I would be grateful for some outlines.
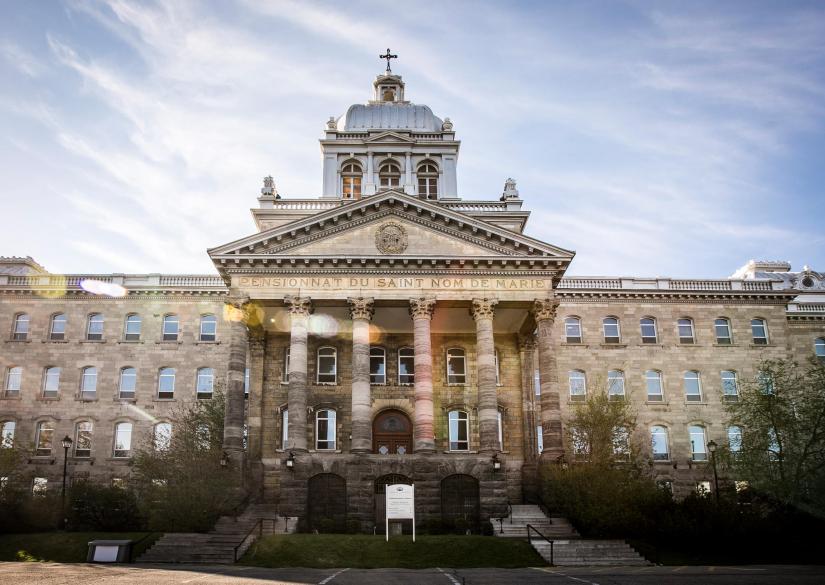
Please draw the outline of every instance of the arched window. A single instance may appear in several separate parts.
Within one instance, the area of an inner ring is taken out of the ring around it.
[[[0,423],[0,448],[13,448],[14,444],[16,425],[15,421],[6,420]]]
[[[216,316],[212,314],[208,314],[206,315],[202,315],[200,319],[199,338],[200,341],[206,341],[210,342],[216,340],[217,324]]]
[[[90,421],[82,421],[75,424],[74,456],[79,458],[91,456],[93,429],[93,423]]]
[[[37,456],[51,456],[53,443],[55,426],[53,422],[49,421],[41,421],[36,426],[35,444]]]
[[[158,386],[157,399],[170,399],[174,398],[176,372],[174,368],[164,367],[159,370]]]
[[[614,317],[607,317],[603,319],[603,327],[604,343],[620,343],[621,339],[620,323],[618,318]]]
[[[212,368],[205,367],[197,369],[196,386],[197,399],[211,399],[213,395],[214,377],[214,373]]]
[[[418,186],[418,193],[419,197],[426,199],[434,200],[438,199],[438,169],[434,163],[426,162],[418,166],[417,170]]]
[[[690,402],[701,402],[702,400],[701,381],[699,372],[695,371],[686,371],[683,376],[684,384],[684,388],[686,400]]]
[[[570,401],[584,401],[586,398],[586,381],[585,372],[578,370],[573,370],[569,372],[569,385]]]
[[[734,402],[738,401],[738,388],[737,375],[735,371],[722,371],[720,375],[723,394],[723,400],[727,402]]]
[[[653,426],[651,429],[651,439],[653,459],[655,461],[665,461],[670,459],[669,452],[668,430],[662,426]]]
[[[656,323],[655,319],[651,317],[645,317],[640,320],[640,327],[642,342],[646,344],[653,344],[658,343]]]
[[[281,445],[282,449],[286,450],[288,446],[288,438],[289,434],[288,425],[288,409],[284,408],[281,412]]]
[[[379,184],[381,189],[389,189],[398,188],[400,183],[401,171],[400,166],[393,161],[385,161],[379,168]]]
[[[62,313],[59,313],[52,316],[50,321],[49,336],[49,340],[59,341],[65,339],[65,332],[67,320],[66,315]]]
[[[96,367],[90,366],[82,368],[81,378],[80,397],[84,400],[92,400],[96,398],[97,372]]]
[[[369,351],[370,375],[370,383],[381,385],[386,384],[386,351],[380,347],[371,347]]]
[[[15,315],[13,327],[13,334],[12,336],[13,340],[22,341],[27,340],[30,328],[30,319],[29,314],[21,313],[16,315]]]
[[[623,399],[625,395],[625,382],[624,373],[619,370],[610,370],[608,373],[608,395],[610,399]]]
[[[716,343],[720,345],[730,345],[732,342],[732,336],[730,322],[727,318],[722,317],[715,319],[714,324]]]
[[[692,319],[688,318],[679,318],[677,323],[679,342],[682,344],[694,344],[695,342],[694,328]]]
[[[316,450],[336,450],[336,412],[331,409],[321,409],[316,412]]]
[[[448,414],[449,450],[454,451],[465,451],[469,450],[469,418],[467,412],[459,410],[452,410]]]
[[[565,319],[565,339],[567,343],[582,343],[582,335],[581,322],[579,318],[571,316]]]
[[[179,334],[179,317],[175,314],[168,314],[163,317],[162,336],[163,341],[177,341]]]
[[[119,391],[119,399],[131,399],[135,398],[136,384],[136,369],[132,367],[123,367],[120,371],[118,392]]]
[[[730,452],[735,455],[741,451],[742,445],[742,431],[741,427],[737,426],[730,426],[727,430],[728,441],[729,447]]]
[[[137,341],[140,339],[142,322],[140,316],[136,314],[130,314],[126,316],[124,327],[124,341]]]
[[[115,425],[113,452],[113,457],[118,458],[128,458],[131,454],[131,448],[132,432],[133,426],[131,422],[120,422]]]
[[[821,361],[825,362],[825,338],[817,338],[814,345],[815,347],[815,354],[817,358]]]
[[[767,324],[765,320],[761,318],[756,318],[751,320],[751,326],[754,345],[768,345],[768,337]]]
[[[707,461],[706,434],[704,426],[695,425],[689,425],[689,436],[693,461]]]
[[[337,384],[337,350],[333,347],[320,347],[317,352],[317,384]]]
[[[53,398],[58,397],[61,368],[59,367],[48,367],[44,370],[43,387],[43,398]]]
[[[647,401],[652,402],[663,402],[663,393],[662,376],[661,372],[653,370],[648,370],[645,374],[646,387],[647,391]]]
[[[341,170],[342,184],[342,199],[361,199],[362,168],[357,162],[348,162],[343,165]]]
[[[104,318],[102,314],[98,313],[93,313],[88,316],[87,324],[86,339],[90,341],[98,341],[103,339]]]
[[[172,424],[169,422],[161,422],[154,425],[153,432],[153,446],[156,451],[165,451],[169,449],[171,443],[172,431]]]
[[[14,397],[19,396],[21,388],[23,368],[19,366],[12,366],[7,369],[5,383],[4,395],[7,397]]]
[[[398,352],[398,381],[400,385],[408,385],[414,383],[414,349],[410,347],[401,347]]]
[[[446,354],[447,378],[447,384],[466,384],[466,365],[465,350],[461,348],[448,348]]]

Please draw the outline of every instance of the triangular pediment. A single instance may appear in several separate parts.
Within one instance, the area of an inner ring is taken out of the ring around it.
[[[413,143],[416,141],[408,136],[405,136],[395,132],[387,131],[371,136],[365,140],[365,142],[372,143],[380,143],[384,142],[388,143],[397,142]]]

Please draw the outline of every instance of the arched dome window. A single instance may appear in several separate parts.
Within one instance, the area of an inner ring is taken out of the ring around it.
[[[398,188],[400,184],[401,170],[399,165],[392,161],[386,161],[379,168],[379,183],[381,189],[389,189]]]
[[[342,182],[342,199],[361,199],[362,168],[357,162],[348,162],[343,165],[341,170]]]
[[[418,188],[418,193],[420,197],[427,199],[438,199],[438,168],[431,162],[424,162],[417,168]]]

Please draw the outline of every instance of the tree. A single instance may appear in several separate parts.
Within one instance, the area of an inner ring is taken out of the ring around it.
[[[733,470],[737,480],[746,480],[755,491],[765,493],[783,502],[825,516],[825,365],[815,360],[804,366],[790,360],[765,360],[759,364],[757,374],[754,379],[742,385],[738,402],[728,404],[729,423],[742,428],[741,447],[731,452],[729,464]]]

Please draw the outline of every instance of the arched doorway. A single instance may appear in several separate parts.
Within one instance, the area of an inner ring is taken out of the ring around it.
[[[478,533],[480,516],[479,484],[477,479],[468,475],[456,474],[444,478],[441,483],[441,501],[442,521],[447,529],[462,533],[468,529]]]
[[[386,455],[391,454],[403,455],[411,452],[412,446],[412,425],[408,416],[399,410],[384,410],[376,416],[373,423],[373,449],[374,453]]]
[[[308,498],[307,513],[309,530],[322,532],[344,532],[346,528],[347,504],[345,479],[338,475],[329,473],[312,476],[308,482]]]
[[[374,496],[375,522],[377,530],[380,533],[385,530],[386,508],[386,487],[389,485],[401,484],[412,485],[412,481],[409,477],[398,474],[387,474],[376,479],[374,486]],[[394,530],[406,533],[411,533],[412,525],[410,520],[396,521],[398,527]],[[392,533],[394,528],[391,524],[390,528]]]

